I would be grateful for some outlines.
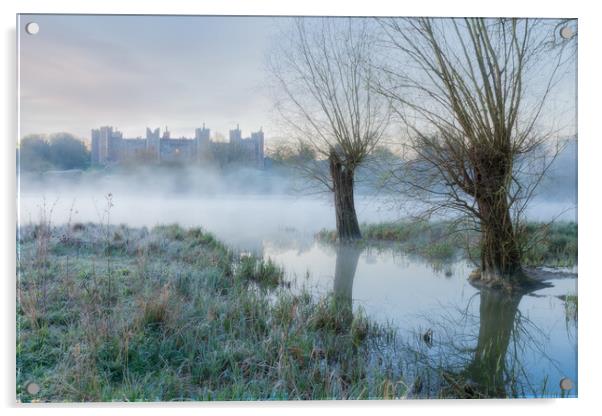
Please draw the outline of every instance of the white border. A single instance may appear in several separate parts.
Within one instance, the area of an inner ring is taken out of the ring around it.
[[[16,412],[14,375],[15,361],[15,222],[16,218],[15,145],[18,136],[16,107],[17,87],[15,22],[17,13],[195,14],[302,15],[389,15],[579,17],[579,220],[581,225],[579,234],[580,310],[579,349],[579,399],[557,400],[521,400],[468,402],[464,401],[380,402],[236,403],[175,404],[168,407],[149,404],[127,406],[119,405],[70,406],[65,410],[59,405],[46,406],[42,411],[57,414],[104,413],[127,407],[128,413],[150,415],[184,411],[220,413],[238,411],[253,415],[290,413],[295,414],[317,413],[324,414],[339,410],[349,414],[363,414],[371,410],[383,414],[415,413],[426,414],[463,415],[473,413],[507,416],[511,413],[527,411],[549,414],[585,414],[596,408],[596,400],[600,393],[600,349],[602,345],[599,300],[602,276],[598,271],[598,239],[601,234],[599,215],[602,188],[600,181],[601,146],[600,127],[602,93],[600,86],[601,15],[594,9],[595,2],[560,1],[530,2],[523,0],[507,0],[495,2],[461,0],[419,1],[349,0],[327,1],[321,0],[225,0],[215,1],[157,0],[135,1],[118,0],[92,1],[58,0],[3,0],[0,4],[4,52],[1,67],[4,94],[1,102],[3,159],[2,168],[2,220],[3,228],[0,251],[4,268],[2,293],[4,297],[2,327],[2,376],[0,380],[1,402],[11,413]],[[26,413],[32,409],[25,406]]]

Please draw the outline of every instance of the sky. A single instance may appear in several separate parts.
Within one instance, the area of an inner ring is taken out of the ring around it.
[[[114,126],[123,132],[126,138],[144,136],[146,127],[168,127],[173,137],[194,137],[194,129],[203,124],[224,136],[239,123],[245,137],[263,127],[268,144],[279,135],[277,118],[267,86],[269,81],[266,69],[267,54],[279,41],[279,36],[291,23],[290,18],[260,17],[57,15],[21,15],[19,22],[20,102],[20,137],[35,133],[69,132],[87,140],[91,129],[106,125]],[[564,135],[574,135],[575,76],[573,71],[559,86],[553,104],[543,118],[545,124],[557,124]],[[37,22],[41,28],[35,36],[27,34],[24,27],[30,22]]]
[[[225,135],[239,123],[245,137],[262,126],[268,138],[275,133],[271,126],[274,119],[270,97],[266,92],[266,54],[282,25],[287,19],[262,17],[136,16],[43,15],[22,15],[19,23],[20,93],[20,135],[66,131],[83,138],[90,138],[90,129],[105,125],[115,126],[127,137],[145,136],[145,127],[168,127],[173,137],[193,137],[195,128],[205,123],[213,131]],[[24,27],[30,22],[38,23],[40,30],[35,36],[27,34]]]

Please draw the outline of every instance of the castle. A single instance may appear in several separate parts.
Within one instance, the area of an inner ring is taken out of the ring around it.
[[[260,168],[264,168],[264,134],[261,129],[257,132],[253,132],[250,137],[243,138],[239,126],[229,132],[229,142],[214,142],[210,140],[210,130],[204,125],[200,128],[196,128],[194,138],[171,138],[167,126],[162,135],[159,128],[154,129],[146,128],[146,138],[124,138],[121,132],[109,126],[105,126],[91,130],[91,164],[104,166],[126,162],[151,163],[181,163],[192,164],[217,163],[221,165],[235,163]]]

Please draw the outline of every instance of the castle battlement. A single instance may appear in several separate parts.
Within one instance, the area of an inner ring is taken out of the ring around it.
[[[159,163],[164,162],[171,163],[202,164],[216,162],[221,165],[232,163],[250,165],[260,168],[264,168],[264,134],[262,130],[251,133],[250,137],[243,138],[239,125],[236,129],[230,130],[229,143],[213,142],[210,137],[210,129],[204,126],[195,129],[195,134],[193,138],[172,138],[167,126],[161,135],[161,128],[151,129],[147,127],[145,138],[124,138],[122,133],[114,127],[106,126],[91,130],[91,160],[93,165],[103,166],[127,162],[144,163]]]

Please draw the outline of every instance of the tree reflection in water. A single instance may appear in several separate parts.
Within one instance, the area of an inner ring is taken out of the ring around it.
[[[551,365],[560,371],[558,364],[548,357],[544,348],[547,336],[519,311],[519,304],[528,293],[510,294],[494,289],[482,288],[461,309],[456,306],[442,308],[439,315],[426,317],[430,326],[421,330],[411,343],[406,344],[403,364],[395,365],[398,377],[404,378],[408,388],[406,397],[452,397],[457,398],[520,397],[551,396],[550,390],[559,393],[551,383],[546,384],[546,380],[530,380],[530,372],[526,365],[528,361],[527,355],[534,354],[538,360],[548,360]],[[353,286],[359,259],[363,249],[354,244],[341,244],[336,247],[336,259],[333,294],[342,330],[348,332],[354,322],[353,305]],[[473,301],[479,299],[479,309],[474,307]],[[389,358],[395,356],[399,357],[393,350]],[[428,342],[424,339],[427,332],[429,336]]]
[[[414,392],[416,396],[425,397],[487,398],[551,396],[550,385],[546,380],[530,380],[531,375],[523,361],[527,354],[535,354],[541,360],[547,360],[552,367],[559,369],[558,364],[548,356],[543,346],[547,336],[519,311],[519,305],[525,294],[509,294],[493,289],[481,288],[463,309],[447,308],[441,316],[427,318],[433,335],[432,348],[423,339],[423,331],[415,337],[415,341],[406,345],[408,361],[406,365],[406,374],[419,381],[420,389]],[[471,311],[472,301],[477,296],[481,299],[477,315]]]
[[[354,244],[341,244],[337,246],[335,272],[333,289],[333,293],[339,306],[343,308],[350,313],[352,313],[353,286],[354,278],[356,273],[358,262],[362,249]]]
[[[507,383],[505,379],[506,371],[506,356],[515,326],[518,308],[522,295],[510,295],[489,289],[482,289],[480,293],[480,306],[479,311],[480,321],[477,345],[471,362],[466,368],[465,372],[467,380],[471,380],[476,385],[468,387],[468,395],[471,388],[477,393],[489,397],[506,397],[508,394],[506,390]]]

